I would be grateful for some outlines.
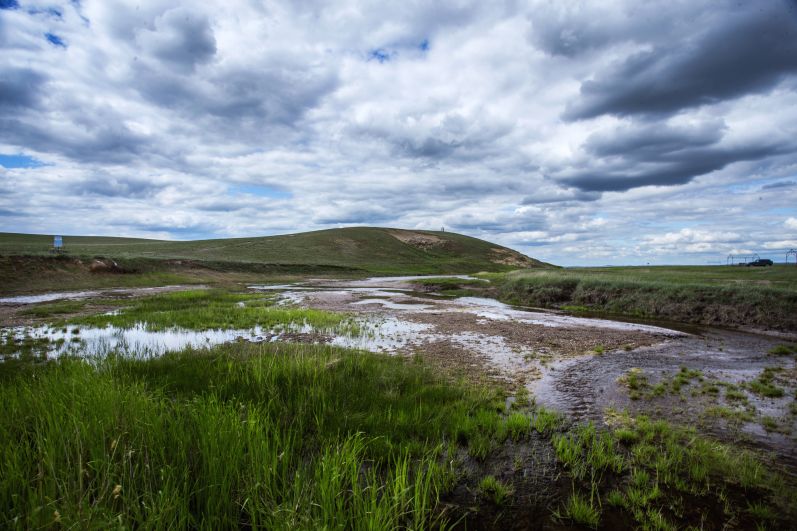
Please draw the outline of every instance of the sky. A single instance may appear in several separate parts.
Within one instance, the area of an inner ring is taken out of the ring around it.
[[[0,231],[187,239],[256,236],[359,225],[455,231],[495,242],[560,265],[725,263],[727,255],[756,253],[782,262],[789,248],[797,248],[797,0],[537,1],[312,1],[48,1],[0,0]]]

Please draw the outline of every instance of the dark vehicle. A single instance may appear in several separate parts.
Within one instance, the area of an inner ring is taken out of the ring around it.
[[[753,261],[746,264],[748,266],[760,267],[771,266],[773,265],[773,261],[769,259],[759,259],[754,261]]]

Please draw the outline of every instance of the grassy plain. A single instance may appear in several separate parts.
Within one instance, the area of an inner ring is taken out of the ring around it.
[[[144,261],[169,261],[173,267],[175,261],[186,261],[212,269],[253,273],[276,273],[353,272],[383,274],[465,273],[477,271],[500,271],[544,265],[519,253],[486,241],[454,233],[437,231],[416,231],[363,227],[354,227],[266,237],[187,241],[168,241],[122,238],[69,236],[63,239],[70,256],[81,258],[101,256],[121,262],[139,260],[139,268],[143,268]],[[0,256],[46,256],[52,241],[51,236],[0,233]]]

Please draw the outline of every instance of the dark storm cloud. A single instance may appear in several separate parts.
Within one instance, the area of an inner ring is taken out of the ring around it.
[[[555,176],[559,182],[589,192],[623,191],[642,186],[669,186],[686,183],[698,176],[721,169],[735,162],[757,160],[794,151],[794,146],[779,141],[761,141],[744,145],[722,145],[724,122],[709,122],[698,126],[676,127],[658,123],[634,124],[591,135],[583,145],[589,163],[586,167],[562,172]]]
[[[196,14],[185,8],[177,8],[168,11],[155,19],[153,30],[145,30],[138,33],[137,40],[142,48],[161,61],[168,63],[170,67],[187,70],[192,70],[199,64],[209,61],[216,54],[216,43],[214,35],[207,18]]]
[[[0,109],[8,110],[10,108],[21,108],[34,107],[39,103],[43,90],[43,86],[47,80],[46,76],[39,72],[31,69],[21,68],[4,68],[0,80]]]
[[[498,142],[512,132],[513,124],[497,121],[491,121],[486,115],[469,118],[457,112],[450,112],[434,125],[425,126],[417,124],[408,127],[407,120],[385,118],[375,123],[353,126],[347,130],[350,134],[384,143],[393,155],[413,159],[421,159],[429,162],[442,161],[446,159],[467,160],[480,160],[488,156],[496,154],[500,149]]]
[[[0,118],[0,142],[25,146],[36,151],[60,154],[79,162],[126,163],[138,157],[145,152],[151,157],[160,150],[144,137],[134,133],[110,115],[104,117],[102,114],[92,117],[85,116],[74,121],[81,126],[73,135],[64,136],[61,131],[54,130],[35,116],[26,115],[19,118]]]
[[[655,42],[652,49],[635,54],[608,71],[599,73],[595,78],[582,83],[580,98],[568,106],[564,115],[569,120],[592,118],[603,114],[626,115],[641,113],[671,113],[686,108],[713,103],[769,89],[787,76],[797,74],[797,11],[794,3],[777,0],[761,0],[733,10],[726,18],[719,7],[720,14],[701,36],[674,41]]]
[[[141,178],[121,178],[110,176],[104,176],[100,175],[91,179],[87,179],[70,184],[70,192],[80,195],[94,195],[108,197],[141,198],[151,197],[158,192],[162,190],[166,186]]]

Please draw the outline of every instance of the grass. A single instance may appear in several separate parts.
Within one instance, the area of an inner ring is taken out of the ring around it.
[[[626,267],[528,270],[505,273],[488,273],[478,276],[491,280],[494,295],[501,300],[517,305],[568,309],[577,313],[591,312],[640,318],[720,325],[769,326],[792,330],[797,329],[797,268],[783,265],[764,268],[756,268],[692,266]]]
[[[496,505],[503,505],[512,494],[512,488],[502,482],[491,475],[487,475],[480,480],[479,485],[479,490]]]
[[[597,528],[600,522],[600,511],[594,504],[593,499],[588,499],[580,494],[575,493],[570,496],[562,509],[558,514],[560,518],[569,520],[573,522],[593,529]]]
[[[257,326],[268,328],[289,324],[298,325],[306,324],[319,329],[345,326],[349,332],[357,333],[356,327],[345,314],[315,310],[273,306],[274,299],[268,295],[231,293],[219,290],[192,290],[166,293],[135,300],[131,305],[112,315],[105,314],[84,316],[71,319],[69,323],[99,327],[112,326],[120,328],[131,328],[142,323],[149,331],[158,331],[176,327],[195,330],[222,329],[245,329]]]
[[[693,430],[642,416],[633,418],[625,414],[613,414],[613,429],[600,431],[590,424],[578,427],[566,434],[553,437],[557,457],[578,484],[591,486],[590,501],[575,492],[560,513],[575,521],[574,513],[585,518],[595,511],[597,503],[592,498],[606,488],[606,494],[601,497],[607,505],[622,507],[630,513],[638,526],[644,529],[675,529],[675,522],[694,509],[692,503],[698,499],[714,498],[716,502],[726,505],[724,517],[729,522],[737,521],[746,512],[734,503],[749,500],[779,507],[781,521],[789,521],[797,500],[797,493],[794,488],[786,486],[782,478],[765,466],[751,453],[735,449],[699,435]],[[585,525],[598,525],[585,520],[579,522]],[[720,526],[720,521],[713,521],[711,525]],[[620,488],[610,486],[621,484]]]
[[[774,382],[775,376],[781,369],[768,367],[764,369],[757,379],[747,382],[746,386],[749,390],[761,396],[771,398],[779,398],[784,396],[785,392],[783,388],[777,386]]]
[[[769,350],[769,355],[782,356],[787,356],[797,354],[797,344],[780,344]]]
[[[66,300],[50,303],[38,304],[31,307],[19,311],[18,314],[26,316],[32,316],[40,318],[50,317],[58,315],[77,313],[83,310],[89,301],[74,301]]]
[[[450,488],[455,477],[443,450],[462,433],[466,439],[504,424],[497,406],[501,400],[492,391],[442,381],[419,362],[324,347],[285,344],[263,345],[228,344],[209,351],[188,351],[148,360],[124,359],[112,356],[90,362],[72,359],[23,367],[2,365],[0,444],[5,449],[0,465],[0,523],[5,528],[70,527],[223,528],[236,527],[289,528],[418,528],[443,526],[436,504],[440,494]],[[506,492],[496,487],[490,491],[496,500],[504,499]]]

